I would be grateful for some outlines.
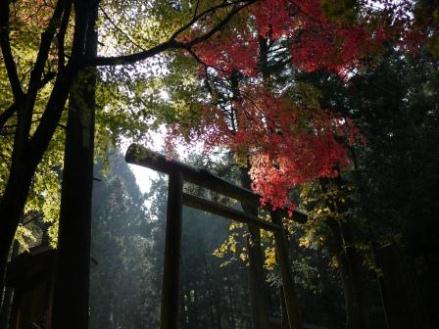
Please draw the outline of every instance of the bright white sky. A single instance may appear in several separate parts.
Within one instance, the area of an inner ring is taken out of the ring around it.
[[[158,173],[154,170],[136,165],[128,164],[136,179],[137,184],[139,187],[141,192],[144,193],[149,192],[153,180],[158,178]],[[150,133],[151,141],[148,145],[150,149],[163,154],[164,145],[165,133],[164,127],[163,130],[157,131],[159,132]],[[123,155],[125,155],[127,149],[131,143],[131,140],[126,140],[121,143],[120,148]]]
[[[138,185],[142,193],[149,192],[153,180],[158,178],[158,172],[151,169],[136,165],[128,164],[129,167],[135,176]],[[166,129],[163,125],[157,132],[148,132],[150,138],[150,142],[148,142],[147,147],[152,150],[159,153],[164,154],[165,141],[166,135]],[[203,147],[201,142],[191,146],[180,144],[174,145],[178,155],[178,160],[183,162],[189,157],[190,153],[195,152],[201,152]],[[131,141],[127,139],[121,143],[120,148],[123,155],[125,155],[127,149],[131,143]]]

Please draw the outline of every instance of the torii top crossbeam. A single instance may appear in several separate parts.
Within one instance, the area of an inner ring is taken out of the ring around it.
[[[160,172],[168,174],[175,172],[180,172],[184,180],[210,190],[237,200],[243,203],[254,204],[259,205],[261,197],[248,189],[238,186],[203,169],[198,169],[175,160],[169,159],[162,155],[136,144],[132,144],[128,149],[126,155],[126,161],[129,163],[147,167]],[[194,205],[201,203],[210,207],[214,206],[212,202],[208,205],[203,199],[194,200],[195,197],[184,194],[184,202],[189,206],[204,210],[209,210]],[[295,210],[293,213],[293,219],[300,223],[306,222],[307,216],[302,212]],[[224,213],[219,215],[234,219],[238,213],[233,214],[233,218]],[[239,211],[239,216],[247,217],[249,216]],[[270,230],[270,227],[261,227],[261,228]],[[223,213],[226,210],[222,209]],[[258,223],[253,223],[259,226]]]

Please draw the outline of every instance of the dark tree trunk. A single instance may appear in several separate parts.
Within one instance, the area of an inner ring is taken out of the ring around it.
[[[6,290],[5,288],[5,293],[2,307],[0,313],[0,328],[4,329],[8,329],[10,327],[10,323],[12,308],[12,304],[14,296],[14,290],[11,288],[7,288]],[[19,246],[18,242],[15,242],[14,245],[10,258],[12,259],[18,255],[19,250]]]
[[[3,306],[3,292],[4,288],[7,264],[9,259],[10,250],[14,240],[15,233],[22,215],[27,196],[31,183],[32,176],[29,169],[29,160],[23,157],[19,162],[11,167],[11,175],[0,203],[0,306]]]
[[[290,329],[289,327],[288,318],[285,301],[285,295],[284,297],[283,287],[280,287],[279,290],[279,295],[280,311],[281,325],[281,329]]]
[[[94,138],[95,116],[95,95],[97,72],[95,68],[88,68],[81,71],[71,91],[66,136],[66,143],[64,161],[58,247],[56,271],[56,277],[54,287],[52,325],[53,329],[87,329],[89,324],[89,287],[90,253],[91,212],[93,178]],[[97,45],[97,35],[95,31],[96,11],[92,11],[88,16],[88,27],[85,54],[91,57],[96,55]]]
[[[365,299],[365,293],[362,278],[363,273],[361,256],[354,245],[354,238],[350,222],[331,218],[326,221],[332,235],[330,246],[331,251],[338,261],[339,265],[342,282],[345,301],[346,323],[346,329],[367,329],[368,319],[368,308]],[[348,210],[349,204],[340,202],[339,191],[341,194],[343,182],[342,178],[339,174],[335,179],[321,179],[320,182],[323,192],[327,192],[329,185],[334,184],[336,191],[336,195],[332,196],[328,201],[328,205],[333,212],[339,214],[345,214]]]
[[[382,286],[383,302],[385,307],[389,329],[429,329],[437,327],[433,325],[428,316],[428,308],[431,305],[425,305],[422,301],[421,290],[417,281],[414,270],[407,258],[407,254],[405,254],[395,245],[387,245],[377,250],[377,261],[382,271],[382,276],[379,278]]]
[[[281,305],[281,310],[285,310],[287,314],[287,327],[291,329],[301,329],[302,327],[301,311],[299,305],[297,292],[291,267],[288,246],[288,239],[284,230],[282,222],[282,217],[277,211],[272,211],[271,216],[273,222],[282,228],[282,230],[274,233],[275,238],[276,256],[279,266],[280,273],[282,280],[282,291],[283,303]],[[285,325],[283,321],[281,325]]]
[[[65,106],[69,91],[78,71],[81,54],[78,50],[83,36],[82,24],[78,24],[78,18],[75,25],[75,40],[69,64],[58,72],[54,86],[37,129],[31,138],[29,133],[35,99],[31,97],[36,95],[40,81],[32,81],[29,86],[29,91],[27,95],[23,95],[23,102],[17,105],[17,126],[14,138],[13,152],[8,180],[3,194],[0,200],[0,307],[2,302],[6,269],[8,257],[19,221],[22,215],[27,197],[35,171],[44,154],[55,131]],[[39,66],[34,68],[35,77],[39,76],[38,71],[44,68],[44,57],[42,62],[38,62]]]
[[[364,305],[364,298],[361,281],[361,274],[360,257],[354,248],[351,244],[348,231],[344,225],[334,220],[328,220],[328,224],[331,230],[333,236],[332,247],[332,251],[339,263],[344,293],[346,318],[346,329],[366,329],[366,325],[367,321],[366,316],[366,305]]]
[[[233,285],[231,281],[229,281],[229,285],[225,287],[227,287],[228,298],[230,303],[228,308],[226,312],[229,313],[229,324],[230,322],[232,328],[235,328],[237,319],[236,318],[236,306],[235,308],[236,302],[235,297],[233,291]]]
[[[11,311],[12,301],[14,293],[13,294],[13,289],[9,288],[5,289],[4,299],[3,303],[2,308],[0,311],[0,328],[4,329],[8,329],[9,327],[10,315]]]
[[[265,282],[265,277],[263,267],[263,256],[261,248],[261,238],[259,228],[249,225],[248,224],[249,235],[247,239],[247,247],[249,258],[249,288],[252,312],[253,323],[255,329],[269,329],[269,321],[267,299],[267,294]],[[241,184],[246,188],[250,188],[251,182],[248,172],[249,168],[241,168]],[[242,203],[242,206],[245,213],[254,216],[258,216],[258,210],[257,205],[250,205]]]

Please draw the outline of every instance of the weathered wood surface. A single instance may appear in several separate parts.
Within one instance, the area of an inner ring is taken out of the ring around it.
[[[243,223],[248,224],[252,224],[262,229],[270,231],[276,231],[280,229],[280,226],[263,220],[255,216],[252,216],[241,211],[228,207],[222,205],[212,201],[206,200],[183,192],[183,201],[184,205],[200,210],[209,212],[219,216],[227,218]]]
[[[180,173],[176,172],[171,174],[169,180],[167,213],[164,267],[162,289],[161,316],[160,329],[178,329],[179,298],[180,268],[181,245],[182,225],[182,193],[183,181]]]

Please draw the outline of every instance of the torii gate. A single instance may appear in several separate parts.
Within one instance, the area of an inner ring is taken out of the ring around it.
[[[182,211],[183,205],[208,212],[262,229],[273,232],[283,285],[283,292],[288,322],[290,329],[298,329],[302,328],[295,287],[289,261],[287,239],[282,223],[282,217],[279,211],[271,211],[271,222],[266,221],[238,210],[183,192],[183,185],[185,181],[210,190],[250,205],[259,205],[260,197],[251,191],[231,183],[207,171],[194,168],[177,161],[166,159],[163,155],[156,153],[136,144],[132,144],[127,151],[126,156],[127,162],[156,170],[169,175],[169,179],[165,247],[164,268],[162,290],[161,315],[160,329],[178,329],[178,311],[181,243],[182,223]],[[295,215],[303,219],[305,215],[296,212]]]

